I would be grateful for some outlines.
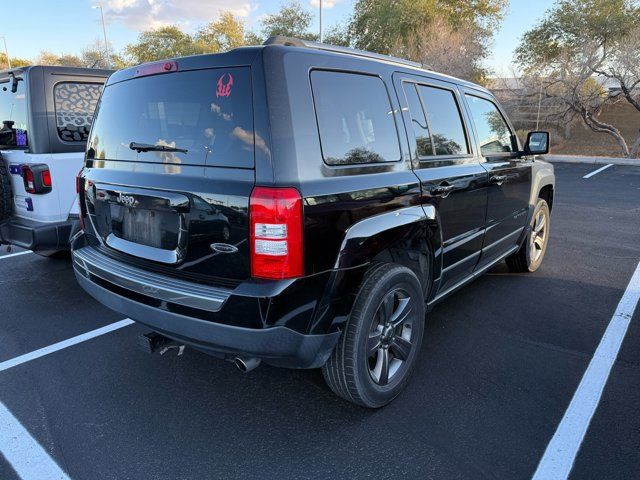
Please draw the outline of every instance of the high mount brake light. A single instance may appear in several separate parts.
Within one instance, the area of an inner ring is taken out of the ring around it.
[[[175,61],[165,61],[142,65],[136,68],[134,75],[136,77],[158,74],[178,71],[178,63]]]
[[[52,191],[52,177],[48,166],[44,164],[35,164],[31,165],[22,165],[21,170],[25,191],[30,194],[45,194]]]
[[[302,199],[298,191],[292,188],[255,187],[250,197],[250,226],[251,268],[252,276],[256,278],[277,279],[293,278],[302,276],[304,272],[303,257],[302,212]]]

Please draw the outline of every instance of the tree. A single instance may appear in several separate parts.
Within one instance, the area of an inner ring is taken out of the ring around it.
[[[323,36],[323,43],[333,45],[346,47],[350,47],[352,42],[348,26],[337,24],[328,30]]]
[[[20,58],[15,57],[11,57],[11,67],[13,68],[30,65],[32,63],[28,60]],[[0,52],[0,70],[7,69],[9,68],[9,63],[8,65],[6,54]]]
[[[72,67],[81,67],[85,66],[82,61],[80,57],[71,54],[67,54],[57,55],[43,49],[33,63],[36,65],[63,66]]]
[[[637,25],[640,8],[635,0],[559,0],[540,22],[524,35],[515,53],[515,61],[527,76],[536,76],[543,79],[545,99],[554,99],[562,103],[591,130],[611,135],[620,146],[623,155],[637,157],[640,149],[640,138],[629,148],[618,128],[597,118],[604,105],[625,101],[632,105],[640,112],[640,73],[638,61],[640,57],[640,29]],[[619,88],[609,93],[596,78],[605,78],[617,82]]]
[[[191,55],[200,53],[197,45],[189,34],[183,32],[176,26],[167,26],[145,31],[140,34],[136,43],[128,45],[125,49],[125,53],[131,60],[135,64],[171,58]]]
[[[197,48],[204,53],[215,53],[222,52],[248,44],[245,32],[245,26],[243,21],[236,17],[230,12],[225,11],[220,14],[218,20],[210,23],[198,30],[194,38]]]
[[[308,29],[311,24],[313,16],[310,12],[306,10],[295,0],[282,6],[278,12],[267,16],[261,21],[263,38],[268,38],[272,36],[279,35],[298,38],[307,40],[316,41],[318,36],[309,32]]]
[[[507,0],[477,0],[469,2],[457,0],[357,0],[349,27],[350,33],[357,48],[385,54],[390,54],[393,48],[397,49],[399,44],[409,48],[415,41],[415,33],[428,26],[435,18],[443,18],[455,29],[471,23],[484,38],[485,44],[491,39],[493,31],[503,16]]]
[[[637,16],[640,12],[634,0],[558,0],[553,8],[547,11],[543,20],[524,34],[520,43],[515,52],[516,63],[524,70],[543,67],[554,68],[555,60],[563,61],[562,57],[566,54],[578,55],[584,52],[582,45],[587,42],[606,47],[617,43],[629,33],[637,22]]]
[[[407,58],[417,61],[429,69],[461,78],[481,83],[485,83],[487,72],[480,60],[486,56],[486,47],[483,36],[476,25],[470,23],[455,27],[444,17],[438,17],[423,26],[416,29],[413,42],[406,43],[401,39],[397,39],[395,44],[390,53],[396,56]]]
[[[114,49],[110,43],[108,46],[108,51],[109,59],[106,58],[107,52],[105,49],[104,42],[96,39],[93,43],[84,48],[81,52],[80,57],[83,63],[83,66],[90,68],[113,69],[123,68],[127,65],[124,59]]]

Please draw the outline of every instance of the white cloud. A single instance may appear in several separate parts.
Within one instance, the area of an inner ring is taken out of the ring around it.
[[[343,1],[344,0],[323,0],[323,9],[328,9],[332,8]],[[315,8],[319,8],[320,4],[320,0],[310,0],[310,5]]]
[[[144,30],[173,24],[177,24],[187,28],[206,23],[216,19],[221,11],[225,10],[245,19],[257,8],[257,4],[251,0],[243,0],[231,2],[227,0],[106,0],[103,4],[105,12],[105,19],[109,22],[121,23],[127,27],[139,30]]]

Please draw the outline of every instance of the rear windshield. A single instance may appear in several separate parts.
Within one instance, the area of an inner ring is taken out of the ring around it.
[[[252,96],[250,73],[250,68],[242,67],[169,73],[136,78],[105,87],[89,141],[89,155],[101,159],[190,165],[225,166],[252,168],[254,161],[254,142]],[[131,148],[142,145],[163,146],[187,151],[137,151]]]

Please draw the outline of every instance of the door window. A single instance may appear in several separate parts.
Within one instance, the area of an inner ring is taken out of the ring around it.
[[[449,155],[464,155],[469,153],[469,149],[462,119],[455,95],[451,90],[410,83],[404,83],[404,90],[408,105],[413,130],[415,135],[418,158]]]
[[[401,156],[393,109],[384,83],[379,77],[357,74],[316,70],[312,72],[311,79],[321,146],[324,161],[330,165],[375,163],[400,160]]]
[[[460,112],[453,91],[445,89],[421,85],[418,88],[426,113],[428,124],[431,132],[431,136],[434,147],[435,155],[460,155],[469,153],[466,137]]]
[[[513,137],[512,133],[507,123],[495,104],[488,100],[467,94],[466,97],[476,129],[482,155],[486,156],[499,153],[505,153],[514,152]]]
[[[431,141],[431,137],[426,119],[420,98],[416,89],[416,85],[411,83],[405,83],[404,86],[405,95],[407,100],[412,125],[416,140],[416,145],[418,157],[430,156],[435,155]]]

